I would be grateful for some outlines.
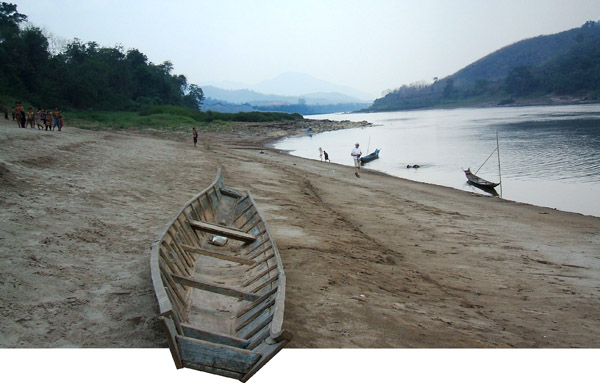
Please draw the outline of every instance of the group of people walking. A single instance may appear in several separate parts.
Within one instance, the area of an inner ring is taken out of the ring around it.
[[[22,102],[16,102],[12,112],[12,119],[16,121],[19,128],[25,128],[29,127],[34,129],[51,131],[57,129],[58,131],[62,131],[63,123],[62,115],[59,109],[55,107],[54,111],[38,108],[36,112],[34,112],[31,106],[26,112]],[[5,109],[5,119],[9,119],[8,113],[8,109]]]

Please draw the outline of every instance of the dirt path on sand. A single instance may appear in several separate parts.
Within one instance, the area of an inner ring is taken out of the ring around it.
[[[600,347],[600,218],[536,207],[432,185],[421,184],[367,171],[358,180],[350,167],[297,158],[271,150],[261,154],[257,148],[266,140],[282,132],[263,132],[259,135],[201,133],[201,145],[194,149],[188,141],[122,133],[68,129],[60,133],[17,128],[2,122],[0,126],[0,311],[0,347],[166,347],[156,319],[158,311],[149,275],[149,248],[155,236],[179,206],[210,183],[221,166],[227,186],[251,190],[276,239],[288,277],[285,324],[296,336],[289,347]]]

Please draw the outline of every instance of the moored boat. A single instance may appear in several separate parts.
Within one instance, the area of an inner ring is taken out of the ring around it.
[[[152,245],[151,256],[151,275],[160,311],[159,320],[164,328],[171,353],[177,368],[185,367],[246,381],[252,376],[291,340],[291,333],[282,329],[286,280],[279,252],[271,234],[250,193],[243,193],[225,186],[219,169],[213,183],[186,203],[164,227]]]
[[[375,151],[365,156],[360,158],[361,164],[364,164],[379,158],[379,155],[380,149],[376,149]]]
[[[467,179],[469,183],[473,184],[482,188],[487,188],[492,189],[498,186],[501,183],[495,183],[484,179],[476,175],[471,172],[470,168],[466,170],[463,169],[464,172]]]

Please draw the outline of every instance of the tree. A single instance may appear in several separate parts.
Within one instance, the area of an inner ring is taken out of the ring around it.
[[[474,85],[473,90],[473,94],[478,95],[484,94],[488,89],[489,83],[490,82],[486,79],[480,78],[481,79],[477,79]]]
[[[23,14],[17,13],[17,6],[18,5],[4,2],[0,2],[0,43],[2,43],[5,39],[18,34],[19,32],[19,24],[26,20],[27,20],[27,16]]]
[[[444,98],[450,98],[455,93],[454,80],[452,79],[448,79],[444,88],[443,93]]]
[[[539,83],[534,77],[529,68],[524,66],[519,66],[511,69],[505,81],[506,90],[510,94],[514,96],[523,96],[529,94],[534,91],[537,87]]]
[[[200,110],[202,105],[205,98],[203,92],[201,88],[195,84],[191,84],[188,88],[188,93],[184,97],[184,101],[187,106]]]

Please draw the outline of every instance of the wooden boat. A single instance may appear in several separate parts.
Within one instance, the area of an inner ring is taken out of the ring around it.
[[[164,227],[152,245],[151,256],[151,275],[160,311],[159,320],[164,328],[171,353],[177,368],[185,367],[246,381],[264,365],[291,340],[291,333],[282,329],[286,280],[279,253],[271,234],[250,193],[243,194],[225,186],[219,169],[213,183],[185,204]],[[218,246],[212,243],[221,243],[226,239],[226,245]]]
[[[492,182],[484,179],[471,172],[470,168],[463,170],[467,179],[469,183],[477,187],[494,195],[498,195],[494,188],[500,185],[502,181],[501,178],[500,157],[499,144],[498,131],[496,131],[496,141],[497,145],[496,147],[475,173],[477,173],[485,164],[490,158],[496,152],[498,156],[498,173],[500,179],[498,183]],[[501,190],[502,193],[502,187]]]
[[[379,158],[379,155],[380,149],[376,149],[375,151],[371,153],[366,156],[360,158],[361,164],[364,164]]]
[[[468,182],[481,188],[492,189],[493,189],[499,185],[501,183],[495,183],[484,179],[479,177],[471,172],[469,167],[469,169],[465,170],[463,169],[464,173],[467,178]]]

